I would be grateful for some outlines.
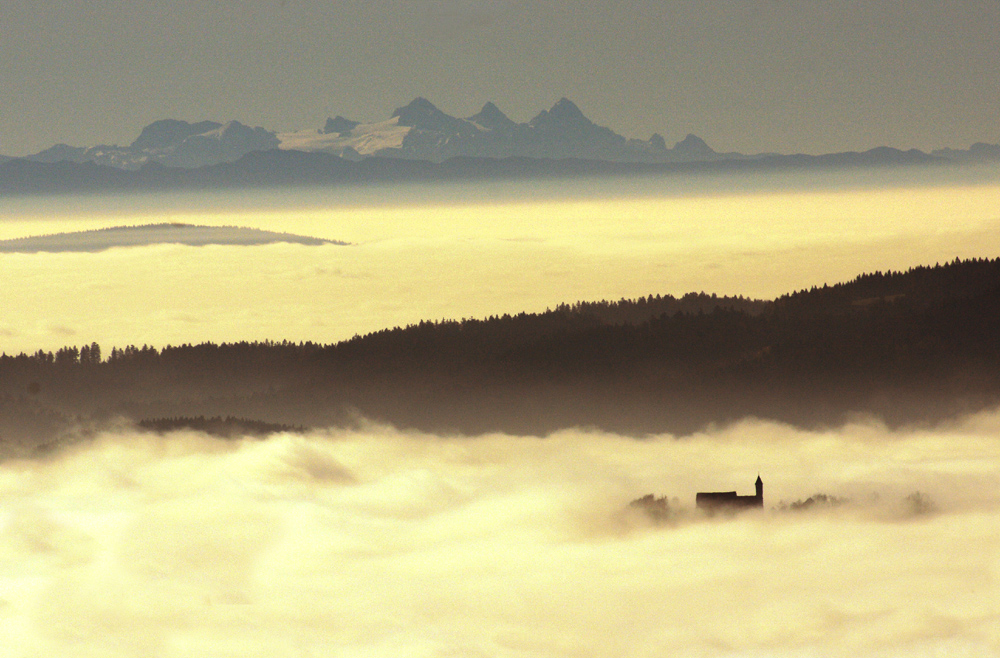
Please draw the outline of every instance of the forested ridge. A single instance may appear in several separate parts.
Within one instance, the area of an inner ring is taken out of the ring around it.
[[[683,433],[750,415],[810,426],[839,423],[856,414],[872,414],[890,423],[931,422],[1000,403],[1000,259],[979,259],[896,272],[862,274],[852,281],[790,293],[770,302],[696,294],[562,305],[543,313],[431,322],[388,329],[334,344],[258,342],[102,349],[97,345],[0,357],[0,439],[57,433],[68,423],[99,424],[118,417],[139,421],[157,418],[233,416],[281,426],[350,424],[364,418],[435,431],[544,433],[576,424],[639,434],[664,431]]]

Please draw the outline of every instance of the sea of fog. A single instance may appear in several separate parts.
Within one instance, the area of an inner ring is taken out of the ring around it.
[[[191,432],[156,436],[115,430],[38,459],[0,461],[0,648],[10,658],[53,656],[130,658],[358,656],[634,657],[1000,656],[1000,416],[995,411],[938,428],[896,430],[863,421],[836,430],[812,432],[752,420],[682,439],[664,435],[643,440],[570,429],[545,438],[431,436],[378,427],[223,441]],[[692,508],[697,490],[734,489],[748,495],[759,472],[764,482],[765,509],[707,519]],[[672,517],[659,525],[627,503],[648,492],[668,497]],[[820,492],[844,501],[793,511],[782,506]]]
[[[639,440],[570,428],[546,438],[433,436],[374,426],[228,441],[186,431],[159,437],[121,427],[33,459],[0,458],[0,654],[17,658],[58,656],[114,658],[368,656],[629,657],[1000,656],[1000,411],[933,428],[888,429],[864,420],[830,431],[807,431],[751,420],[684,438],[662,436]],[[104,346],[264,339],[330,341],[413,321],[542,310],[562,302],[702,291],[764,298],[873,271],[1000,254],[1000,189],[996,177],[858,172],[840,175],[591,181],[568,184],[511,184],[157,196],[0,199],[0,239],[160,222],[242,226],[350,242],[350,246],[139,246],[84,253],[0,253],[0,353],[96,342]],[[764,481],[765,508],[731,517],[704,518],[692,507],[698,490],[734,490],[750,495],[758,472]],[[667,497],[670,518],[659,524],[628,502],[649,493]],[[819,492],[844,502],[793,511],[789,506]]]
[[[564,302],[700,292],[768,298],[802,288],[849,279],[864,271],[897,270],[960,258],[1000,256],[1000,188],[995,170],[928,169],[888,171],[820,172],[764,176],[730,175],[542,182],[357,187],[316,190],[0,199],[0,240],[105,227],[173,222],[213,226],[241,226],[349,242],[351,246],[278,244],[250,247],[161,245],[119,248],[93,253],[0,253],[0,352],[13,353],[99,342],[107,352],[111,346],[264,339],[327,342],[422,320],[540,311]]]

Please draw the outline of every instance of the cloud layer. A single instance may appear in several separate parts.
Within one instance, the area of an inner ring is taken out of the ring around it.
[[[341,205],[351,194],[338,190],[306,195],[255,193],[237,200],[222,198],[217,208],[203,209],[210,195],[151,200],[107,198],[21,201],[17,213],[0,223],[0,239],[136,224],[174,222],[217,226],[236,225],[351,242],[352,247],[269,244],[251,250],[219,245],[194,248],[165,244],[92,253],[0,254],[0,352],[19,353],[97,341],[102,347],[252,340],[339,341],[352,336],[426,320],[537,312],[573,301],[698,292],[768,298],[815,285],[849,280],[863,272],[898,270],[961,258],[994,257],[1000,252],[1000,219],[996,215],[997,186],[935,183],[905,186],[907,178],[889,180],[887,189],[871,189],[870,172],[841,179],[815,176],[781,178],[779,190],[767,186],[779,181],[735,176],[635,181],[591,181],[589,197],[580,188],[523,184],[509,186],[507,198],[494,199],[481,187],[375,188],[355,205]]]
[[[37,461],[8,461],[0,465],[0,638],[11,656],[570,656],[631,656],[996,655],[1000,650],[1000,444],[1000,413],[979,415],[947,429],[892,431],[864,421],[837,431],[809,433],[754,421],[681,440],[666,436],[641,441],[571,429],[545,439],[427,436],[378,427],[224,442],[189,432],[157,437],[118,430]],[[697,490],[734,489],[749,494],[758,470],[765,481],[765,510],[728,518],[702,518],[691,509]],[[669,496],[674,520],[659,526],[627,503],[648,492]],[[778,506],[819,492],[850,499],[846,504],[794,513]],[[905,499],[917,490],[934,506],[923,514]]]
[[[315,246],[327,244],[345,244],[298,235],[231,226],[202,226],[174,223],[161,223],[138,226],[116,227],[5,240],[0,240],[0,253],[77,252],[98,252],[117,247],[138,247],[162,244],[181,244],[191,246],[217,245],[248,246],[277,243],[288,243]]]

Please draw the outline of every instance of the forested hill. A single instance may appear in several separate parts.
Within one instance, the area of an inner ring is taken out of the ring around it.
[[[1000,259],[977,259],[962,261],[957,259],[945,265],[919,266],[905,272],[878,272],[863,274],[848,282],[801,291],[779,297],[774,304],[778,310],[786,312],[832,314],[853,313],[861,308],[882,302],[892,302],[897,309],[923,308],[950,299],[971,297],[989,292],[1000,284]]]
[[[670,295],[641,297],[636,300],[623,299],[616,302],[603,301],[595,302],[578,302],[574,304],[561,304],[554,309],[558,313],[563,312],[579,316],[592,316],[604,324],[615,324],[640,323],[664,314],[671,315],[678,313],[708,313],[718,309],[731,309],[754,315],[760,314],[769,306],[769,302],[741,297],[720,297],[702,293],[689,293],[678,299]]]
[[[899,272],[865,274],[845,283],[793,293],[769,302],[697,294],[565,305],[541,314],[504,315],[480,320],[443,321],[385,330],[332,345],[264,342],[113,349],[105,354],[98,345],[0,358],[0,438],[57,432],[60,424],[76,418],[91,424],[120,415],[133,419],[230,416],[296,426],[343,425],[364,417],[405,427],[475,433],[491,431],[542,434],[567,426],[591,426],[637,434],[668,431],[682,434],[751,415],[809,426],[832,425],[860,414],[873,414],[891,424],[937,421],[1000,403],[1000,259],[963,261]]]

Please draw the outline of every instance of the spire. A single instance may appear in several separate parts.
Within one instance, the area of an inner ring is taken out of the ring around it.
[[[759,473],[755,483],[756,493],[756,498],[760,499],[761,503],[763,499],[763,483]]]

